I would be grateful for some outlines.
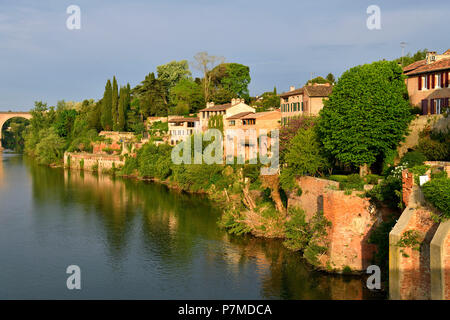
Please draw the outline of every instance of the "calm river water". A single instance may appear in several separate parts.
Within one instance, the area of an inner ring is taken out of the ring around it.
[[[361,278],[332,276],[312,271],[299,255],[286,250],[279,241],[230,236],[218,227],[219,210],[204,197],[184,194],[168,190],[165,186],[76,171],[69,171],[38,166],[30,159],[10,153],[0,153],[0,299],[32,298],[57,299],[101,299],[105,298],[142,299],[369,299],[375,296],[364,287],[364,282]],[[78,265],[81,269],[81,290],[68,290],[66,268],[70,265]]]

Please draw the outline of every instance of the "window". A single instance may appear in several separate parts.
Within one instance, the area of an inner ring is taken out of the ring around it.
[[[304,111],[303,100],[301,103],[301,111]]]
[[[424,89],[428,89],[428,76],[423,76],[423,81],[424,87],[423,85]]]
[[[437,77],[437,83],[436,87],[438,88],[442,88],[443,87],[442,84],[442,74],[438,74]]]
[[[235,120],[230,120],[229,123],[230,126],[234,126],[235,124]]]
[[[444,100],[442,99],[437,99],[435,100],[436,102],[436,114],[441,114],[441,100]]]

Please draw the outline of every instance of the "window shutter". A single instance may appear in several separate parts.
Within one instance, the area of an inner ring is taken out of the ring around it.
[[[430,75],[431,79],[431,86],[433,90],[435,87],[435,78],[436,78],[435,74],[431,74],[433,75]]]
[[[431,99],[430,102],[430,114],[435,114],[435,110],[434,99]]]
[[[427,76],[426,74],[427,80],[427,89],[430,89],[430,84],[431,86],[430,81],[431,83],[431,78],[429,74]]]
[[[422,76],[419,75],[418,78],[418,90],[422,90]]]
[[[424,99],[423,101],[422,99],[422,113],[423,115],[427,115],[428,113],[428,107],[427,109],[428,100]]]

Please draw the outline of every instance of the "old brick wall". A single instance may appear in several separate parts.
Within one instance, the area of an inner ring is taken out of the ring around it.
[[[302,190],[302,194],[299,196],[294,193],[289,196],[288,203],[288,207],[301,207],[305,212],[308,219],[317,212],[322,211],[325,218],[329,220],[332,224],[328,231],[327,239],[323,239],[323,244],[327,245],[328,249],[326,254],[319,257],[320,264],[325,269],[331,268],[341,272],[344,267],[349,267],[354,271],[361,271],[366,269],[371,263],[376,247],[368,242],[370,233],[382,220],[382,211],[371,205],[368,198],[361,197],[361,192],[354,192],[350,195],[346,195],[344,191],[339,190],[339,182],[311,177],[302,177],[296,180],[298,185]]]
[[[322,263],[341,270],[345,267],[349,267],[354,271],[358,271],[365,270],[371,263],[377,246],[367,243],[371,232],[381,221],[381,212],[371,205],[368,198],[362,198],[355,192],[351,195],[346,195],[344,191],[332,190],[327,190],[323,196],[324,215],[332,224],[328,234],[329,248],[326,258],[324,257]]]
[[[303,209],[308,219],[316,213],[316,212],[323,211],[323,194],[331,188],[339,189],[339,183],[335,181],[327,180],[313,177],[305,176],[297,179],[297,185],[301,188],[302,192],[301,196],[296,195],[298,194],[293,193],[289,196],[288,203],[288,207],[299,207]]]

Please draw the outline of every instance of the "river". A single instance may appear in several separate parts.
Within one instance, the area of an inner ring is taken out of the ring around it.
[[[54,169],[38,165],[31,159],[16,154],[0,153],[0,299],[246,299],[370,299],[379,297],[365,288],[365,281],[358,277],[334,276],[314,271],[303,261],[300,254],[285,249],[280,241],[231,236],[216,226],[221,212],[207,199],[198,195],[190,195],[171,190],[162,185],[83,172]],[[81,290],[68,290],[66,269],[71,264],[81,268]]]

